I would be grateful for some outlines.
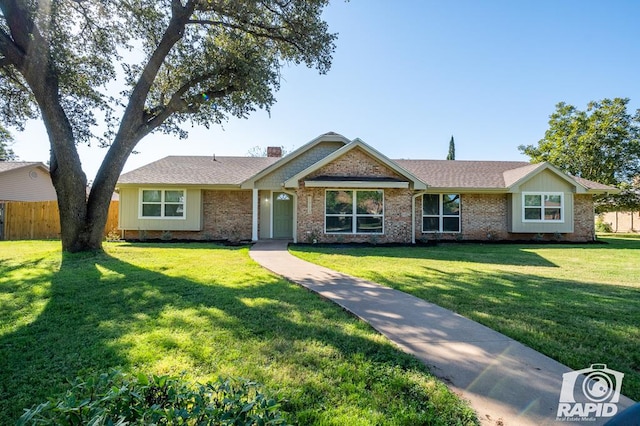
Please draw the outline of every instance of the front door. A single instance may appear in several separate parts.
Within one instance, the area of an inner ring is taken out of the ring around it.
[[[273,192],[273,238],[278,239],[289,239],[293,238],[293,197],[289,194],[282,192]]]

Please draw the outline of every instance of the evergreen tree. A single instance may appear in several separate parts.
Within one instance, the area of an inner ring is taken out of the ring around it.
[[[455,160],[455,148],[454,137],[452,136],[449,143],[449,149],[448,154],[446,159],[449,160]]]

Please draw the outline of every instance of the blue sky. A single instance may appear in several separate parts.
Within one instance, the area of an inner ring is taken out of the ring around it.
[[[297,148],[326,131],[335,131],[351,139],[358,137],[391,158],[446,159],[450,137],[454,135],[457,160],[527,160],[517,149],[518,145],[536,143],[543,136],[556,103],[563,101],[584,110],[588,101],[617,97],[629,97],[631,109],[640,108],[640,1],[545,0],[517,1],[430,1],[336,0],[327,8],[324,15],[332,32],[339,33],[332,69],[324,76],[302,66],[287,66],[283,71],[283,81],[270,117],[265,111],[256,111],[246,120],[232,119],[222,127],[194,128],[185,142],[161,135],[150,135],[137,146],[139,154],[131,156],[125,167],[127,171],[169,155],[245,155],[252,146],[284,145],[287,149]],[[22,160],[47,162],[49,147],[43,127],[34,121],[24,133],[15,133],[14,150]],[[101,148],[80,146],[80,153],[89,179],[93,178],[105,153]]]

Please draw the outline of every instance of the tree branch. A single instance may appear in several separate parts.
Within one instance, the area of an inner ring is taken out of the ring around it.
[[[198,19],[188,20],[187,24],[194,24],[216,26],[222,26],[233,29],[242,31],[260,38],[263,38],[281,41],[291,45],[301,52],[303,51],[302,47],[291,39],[280,34],[281,29],[283,28],[266,26],[253,22],[246,22],[247,26],[251,27],[255,27],[265,31],[264,33],[241,25],[223,21]]]
[[[149,59],[129,98],[129,103],[124,113],[118,133],[110,150],[117,148],[121,142],[127,144],[128,151],[132,149],[140,138],[137,134],[142,131],[143,136],[149,132],[144,121],[144,107],[149,92],[165,59],[173,47],[184,36],[184,28],[195,8],[195,2],[191,0],[183,7],[180,0],[172,0],[172,16],[160,42]]]
[[[17,47],[23,52],[27,52],[30,44],[32,40],[31,36],[34,29],[34,22],[29,17],[28,13],[21,7],[20,3],[15,0],[0,0],[0,10],[2,10],[7,25],[11,33],[10,38],[15,45]]]
[[[194,112],[197,106],[203,104],[209,99],[214,99],[223,97],[237,90],[236,86],[230,85],[223,89],[217,89],[211,88],[199,95],[183,99],[183,95],[190,89],[194,87],[198,84],[202,83],[215,76],[213,73],[201,75],[191,79],[185,83],[172,95],[170,100],[166,105],[157,107],[151,110],[147,114],[147,126],[152,130],[159,126],[170,116],[176,112]]]
[[[0,59],[0,67],[5,67],[10,64],[15,66],[18,68],[22,68],[24,64],[25,59],[25,55],[23,51],[16,45],[12,39],[4,30],[0,29],[0,52],[4,57]]]
[[[176,43],[183,37],[186,23],[196,7],[196,0],[188,0],[183,7],[181,0],[171,0],[172,15],[168,25],[158,45],[151,55],[131,93],[128,104],[123,114],[120,125],[112,143],[107,152],[94,181],[94,188],[98,188],[94,194],[93,188],[89,196],[88,203],[90,209],[106,194],[99,192],[105,188],[113,188],[126,161],[138,142],[154,128],[145,119],[145,104],[152,86],[167,56]],[[169,115],[158,118],[158,123],[151,123],[157,127],[163,123]]]

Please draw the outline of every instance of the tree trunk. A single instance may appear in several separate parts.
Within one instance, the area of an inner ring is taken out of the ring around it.
[[[87,179],[82,169],[72,125],[63,108],[60,94],[58,72],[52,60],[50,40],[41,33],[28,11],[15,1],[7,1],[2,10],[16,43],[5,42],[2,57],[15,66],[24,77],[39,107],[51,146],[50,175],[57,195],[60,217],[62,247],[63,251],[73,252],[101,250],[110,201],[118,178],[127,159],[138,142],[166,119],[172,111],[151,122],[145,115],[145,102],[151,86],[167,54],[184,33],[184,29],[197,3],[190,0],[184,7],[179,0],[172,0],[172,18],[158,46],[151,56],[132,92],[128,105],[123,115],[119,130],[103,161],[91,191],[87,195]]]

